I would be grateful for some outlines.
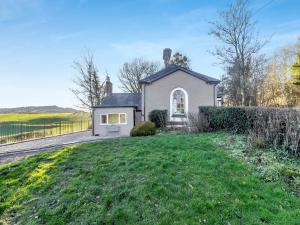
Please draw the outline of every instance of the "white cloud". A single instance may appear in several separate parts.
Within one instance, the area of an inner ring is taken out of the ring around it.
[[[68,33],[60,34],[53,36],[53,39],[56,41],[62,41],[76,38],[81,36],[85,34],[84,33],[83,31],[79,31],[79,32]]]

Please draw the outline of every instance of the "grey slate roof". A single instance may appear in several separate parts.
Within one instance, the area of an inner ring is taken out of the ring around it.
[[[171,65],[161,70],[156,73],[145,78],[140,81],[141,84],[149,84],[166,76],[170,74],[179,70],[180,70],[189,74],[195,77],[205,81],[208,83],[213,84],[217,84],[221,81],[220,80],[204,75],[183,67],[178,66],[174,65]]]
[[[141,94],[135,93],[114,93],[110,95],[105,97],[102,102],[100,106],[96,106],[95,108],[100,108],[119,107],[135,107],[139,110],[141,110]]]

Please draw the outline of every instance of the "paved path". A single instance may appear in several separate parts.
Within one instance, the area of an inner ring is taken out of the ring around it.
[[[50,137],[36,140],[27,141],[25,142],[6,145],[0,145],[0,165],[3,164],[21,159],[30,155],[32,155],[44,150],[72,144],[88,142],[103,139],[103,137],[92,136],[91,131],[85,131],[81,132],[54,137]]]

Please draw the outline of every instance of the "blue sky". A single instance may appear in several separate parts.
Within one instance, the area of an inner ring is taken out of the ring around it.
[[[44,105],[75,106],[76,101],[69,90],[75,73],[72,67],[73,60],[77,59],[89,49],[93,51],[98,66],[103,79],[106,70],[111,76],[115,92],[119,92],[118,71],[124,61],[129,61],[135,57],[143,57],[150,60],[162,61],[162,50],[166,47],[181,51],[189,56],[192,60],[192,68],[196,71],[218,78],[222,75],[222,71],[215,58],[209,53],[217,43],[209,34],[210,26],[207,22],[217,19],[217,10],[222,10],[228,5],[229,1],[222,0],[216,1],[200,0],[113,0],[109,1],[93,0],[0,0],[0,107],[12,107],[34,105]],[[272,37],[270,42],[264,50],[269,55],[280,47],[295,42],[300,33],[300,27],[299,0],[250,0],[251,7],[255,13],[255,18],[258,22],[257,27],[262,37],[268,38]]]

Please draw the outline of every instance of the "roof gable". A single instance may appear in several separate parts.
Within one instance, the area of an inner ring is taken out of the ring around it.
[[[175,72],[179,70],[184,72],[195,77],[204,81],[210,84],[217,84],[221,81],[220,80],[204,75],[191,70],[183,67],[173,65],[159,71],[156,73],[145,78],[140,81],[141,84],[149,84],[154,82]]]

